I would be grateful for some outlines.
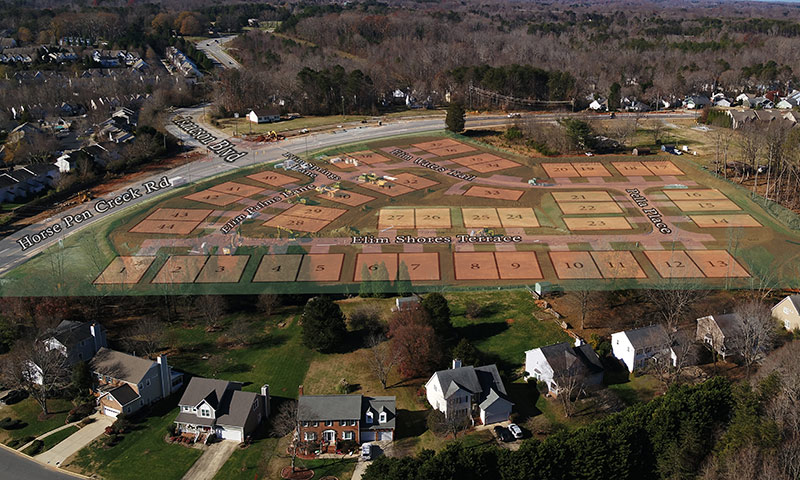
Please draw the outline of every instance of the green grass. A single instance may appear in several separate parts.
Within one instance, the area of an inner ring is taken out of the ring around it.
[[[616,394],[622,401],[628,405],[632,405],[636,403],[646,403],[653,399],[662,388],[662,384],[654,377],[650,375],[635,376],[631,375],[628,382],[609,385],[607,388]]]
[[[337,477],[341,480],[348,479],[351,477],[357,461],[356,459],[319,459],[315,460],[305,460],[300,464],[307,468],[313,469],[315,473],[314,478],[321,478],[327,476],[332,476]]]
[[[466,292],[450,293],[446,295],[450,305],[453,324],[457,328],[459,337],[467,338],[480,350],[500,363],[502,367],[511,368],[519,367],[524,363],[525,351],[542,346],[569,340],[569,336],[565,334],[555,322],[542,322],[533,317],[532,312],[537,309],[533,299],[526,290],[511,290],[499,294],[495,292]],[[473,301],[487,309],[487,314],[476,319],[470,319],[465,316],[466,303]]]
[[[214,477],[215,480],[250,480],[256,478],[261,478],[262,473],[275,453],[278,442],[274,437],[257,441],[247,448],[235,450],[231,456]]]
[[[110,480],[139,480],[145,475],[148,480],[165,480],[180,479],[191,466],[202,454],[201,450],[175,444],[169,444],[164,441],[167,426],[173,422],[178,412],[176,408],[168,408],[163,404],[156,406],[152,416],[147,417],[130,432],[124,435],[120,443],[108,449],[104,448],[102,442],[105,436],[100,437],[78,453],[71,465],[79,467],[84,473],[97,473]],[[177,399],[172,398],[164,401],[174,405]]]
[[[0,430],[0,435],[3,435],[3,442],[7,445],[10,441],[23,438],[28,436],[37,437],[47,432],[64,425],[68,411],[73,407],[71,401],[60,399],[52,399],[48,401],[48,408],[51,414],[47,419],[40,421],[38,416],[42,411],[38,403],[31,398],[28,398],[16,404],[0,408],[0,418],[9,417],[20,420],[26,424],[23,428],[12,430]]]
[[[44,444],[42,452],[46,451],[50,449],[64,440],[79,430],[78,427],[74,425],[54,433],[43,438],[42,440]]]

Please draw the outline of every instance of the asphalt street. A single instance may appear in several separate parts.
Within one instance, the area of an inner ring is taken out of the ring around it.
[[[210,39],[198,42],[195,46],[202,51],[214,61],[224,68],[241,68],[241,65],[230,55],[226,52],[223,46],[237,36],[232,34],[232,36]]]
[[[247,166],[281,161],[283,153],[288,152],[301,156],[308,152],[337,145],[367,141],[391,136],[440,130],[444,128],[444,117],[428,117],[396,120],[379,126],[372,124],[349,124],[330,132],[293,137],[277,143],[252,143],[237,139],[229,139],[237,149],[247,151],[248,155],[232,163],[225,162],[209,152],[198,160],[125,186],[102,198],[109,200],[124,193],[130,188],[142,190],[142,184],[147,181],[158,181],[163,175],[172,180],[181,178],[186,185]],[[135,198],[104,214],[99,214],[91,210],[99,199],[79,205],[46,220],[32,225],[0,240],[0,276],[28,260],[41,251],[99,221],[170,192],[170,187],[160,192]],[[93,215],[59,234],[51,235],[35,245],[23,251],[18,241],[26,235],[32,236],[56,224],[63,225],[62,218],[68,215],[78,215],[89,209]],[[505,125],[514,120],[502,115],[468,116],[467,128],[499,126]],[[186,109],[175,109],[175,115],[190,116],[205,129],[220,139],[228,138],[226,134],[207,124],[201,124],[203,108],[199,106]],[[170,122],[167,127],[168,131],[189,145],[206,148]],[[542,122],[551,122],[562,118],[563,114],[537,114],[530,117]],[[679,113],[658,114],[658,118],[693,118],[695,114]]]
[[[11,452],[5,448],[0,447],[0,479],[5,480],[74,480],[77,478],[83,478],[50,468],[44,466],[19,454]]]

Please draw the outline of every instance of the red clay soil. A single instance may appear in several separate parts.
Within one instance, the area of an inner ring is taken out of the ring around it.
[[[281,478],[291,480],[309,480],[313,478],[314,474],[314,470],[297,470],[292,472],[292,466],[285,466],[281,471]]]

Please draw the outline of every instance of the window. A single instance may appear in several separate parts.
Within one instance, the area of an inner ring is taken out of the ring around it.
[[[373,422],[373,413],[370,411],[369,410],[366,414],[366,423],[368,424],[372,424]]]
[[[259,405],[258,400],[257,398],[253,403],[252,408],[253,411],[256,411]]]
[[[333,426],[334,422],[332,421],[325,421],[325,425],[326,427],[330,427]]]
[[[350,426],[357,426],[358,422],[357,420],[351,420],[350,422]]]
[[[307,427],[309,426],[309,422],[307,421],[302,421],[301,424],[303,427]]]
[[[381,412],[379,416],[379,423],[385,423],[387,420],[387,416],[386,412]]]
[[[201,416],[206,417],[210,417],[210,410],[203,408],[205,409],[201,409]]]
[[[339,423],[340,426],[348,426],[348,421],[346,420],[340,420]]]
[[[354,432],[352,431],[343,431],[342,434],[342,439],[345,440],[353,440],[354,438]]]
[[[317,427],[319,426],[319,422],[317,421],[313,421],[312,424],[313,427]]]
[[[316,440],[316,433],[314,432],[304,432],[304,440],[307,441],[312,441]]]

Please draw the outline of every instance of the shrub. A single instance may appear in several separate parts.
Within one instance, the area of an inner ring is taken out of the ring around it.
[[[519,127],[513,126],[506,130],[504,137],[508,140],[512,141],[521,139],[523,136],[522,132]]]
[[[120,435],[116,435],[112,434],[104,438],[103,443],[103,444],[105,448],[110,448],[114,446],[120,442],[122,438]]]
[[[26,424],[18,419],[4,418],[0,423],[0,428],[7,430],[14,430],[18,429],[23,428]]]
[[[337,450],[343,452],[349,452],[354,451],[357,447],[357,443],[353,440],[341,440],[337,442],[336,447]]]
[[[80,428],[84,427],[94,422],[96,420],[93,418],[88,417],[83,419],[78,424]]]
[[[173,437],[177,436],[177,426],[173,423],[174,424],[169,424],[167,427],[167,431],[170,437]]]
[[[23,450],[24,455],[34,456],[40,452],[41,452],[44,446],[44,442],[40,440],[34,440],[32,444]]]
[[[466,304],[466,316],[469,318],[474,319],[478,318],[482,316],[482,309],[481,305],[474,301],[468,301]]]
[[[112,432],[116,434],[123,434],[130,430],[131,426],[131,422],[130,422],[125,414],[120,414],[117,418],[115,422],[111,426]]]

